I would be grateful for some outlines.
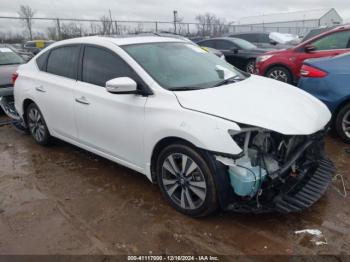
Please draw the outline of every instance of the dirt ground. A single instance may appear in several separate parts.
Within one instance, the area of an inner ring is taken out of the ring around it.
[[[177,213],[163,199],[156,185],[151,184],[144,176],[63,142],[57,142],[47,149],[36,144],[29,135],[24,134],[7,125],[0,127],[0,254],[173,254],[177,255],[186,254],[229,254],[233,255],[250,254],[336,254],[343,255],[350,254],[350,197],[344,198],[337,190],[343,189],[339,179],[320,201],[310,209],[300,214],[284,215],[279,214],[259,215],[244,215],[222,212],[203,219],[193,219]],[[344,175],[347,191],[350,192],[350,155],[344,151],[350,147],[330,136],[327,140],[327,151],[337,167],[337,174]],[[318,237],[302,233],[296,235],[295,230],[318,229],[323,234]]]

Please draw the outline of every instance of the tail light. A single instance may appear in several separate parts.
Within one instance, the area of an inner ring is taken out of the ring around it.
[[[321,78],[327,76],[327,73],[317,68],[311,66],[305,65],[303,65],[300,71],[300,75],[304,77],[315,78]]]
[[[17,77],[18,79],[18,73],[16,72],[12,74],[11,81],[11,82],[14,87]]]

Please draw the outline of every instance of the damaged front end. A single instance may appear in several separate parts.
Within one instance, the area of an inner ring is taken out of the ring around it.
[[[324,151],[324,144],[323,140],[327,129],[325,129],[311,135],[284,135],[264,129],[247,127],[242,129],[239,133],[233,131],[231,135],[235,142],[244,150],[241,158],[233,159],[221,156],[216,156],[216,160],[225,166],[226,174],[227,174],[230,187],[226,187],[230,192],[226,192],[226,199],[224,202],[224,209],[240,212],[260,213],[277,211],[283,213],[296,212],[307,208],[314,204],[325,192],[331,182],[332,175],[335,169],[331,161],[326,158]]]

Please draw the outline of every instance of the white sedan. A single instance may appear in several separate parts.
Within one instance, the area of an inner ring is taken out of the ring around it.
[[[309,207],[322,196],[330,183],[333,166],[323,152],[323,138],[331,115],[325,105],[310,95],[292,86],[273,80],[244,73],[212,54],[206,52],[194,44],[178,39],[154,36],[117,38],[97,37],[79,38],[57,42],[41,52],[27,64],[20,66],[15,77],[15,107],[36,142],[46,146],[52,137],[56,137],[144,174],[151,181],[158,184],[164,196],[174,208],[185,214],[193,216],[206,216],[218,208],[242,212],[295,212]]]

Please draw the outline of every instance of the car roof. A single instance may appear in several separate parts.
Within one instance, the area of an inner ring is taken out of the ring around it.
[[[122,36],[96,36],[82,37],[65,40],[64,40],[57,42],[50,46],[56,46],[64,44],[74,44],[84,43],[97,44],[105,42],[111,42],[119,46],[135,44],[150,43],[173,42],[177,42],[190,43],[187,41],[185,41],[181,39],[171,37],[153,36],[124,35]]]

